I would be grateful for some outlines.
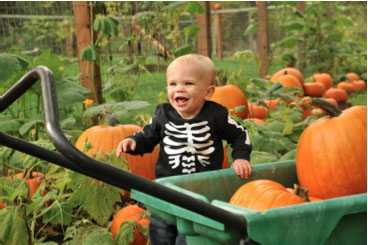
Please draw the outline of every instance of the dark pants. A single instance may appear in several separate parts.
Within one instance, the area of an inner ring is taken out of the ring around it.
[[[151,216],[149,228],[149,235],[150,241],[152,245],[186,245],[185,237],[183,235],[179,234],[177,229],[176,226],[168,223],[164,220],[156,217]]]

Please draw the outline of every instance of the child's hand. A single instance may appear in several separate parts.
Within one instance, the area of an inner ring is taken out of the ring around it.
[[[237,159],[233,162],[232,166],[236,174],[241,178],[248,178],[251,174],[251,170],[252,172],[251,166],[249,161],[244,159]]]
[[[122,140],[117,147],[116,152],[116,156],[119,157],[122,152],[133,151],[134,151],[136,147],[136,141],[130,138],[125,138],[127,139]]]

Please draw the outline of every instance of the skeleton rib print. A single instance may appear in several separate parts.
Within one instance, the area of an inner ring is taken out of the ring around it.
[[[164,140],[163,138],[164,149],[169,159],[169,163],[172,169],[178,168],[180,165],[182,168],[182,173],[191,173],[196,172],[196,163],[198,163],[204,167],[210,164],[209,159],[209,155],[215,151],[213,139],[211,139],[210,128],[208,125],[208,120],[196,123],[185,123],[181,125],[177,125],[171,122],[165,123]]]

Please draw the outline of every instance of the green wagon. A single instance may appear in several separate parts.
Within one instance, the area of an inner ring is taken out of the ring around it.
[[[292,186],[297,182],[294,161],[288,161],[260,164],[254,167],[251,179],[243,180],[236,176],[232,169],[227,169],[189,175],[168,177],[156,181],[168,187],[231,212],[244,216],[247,224],[246,236],[244,236],[245,231],[230,227],[208,217],[203,216],[144,193],[134,190],[132,192],[132,197],[138,201],[144,203],[153,216],[159,216],[172,223],[177,225],[179,232],[185,235],[189,245],[198,245],[237,244],[241,241],[250,243],[287,245],[336,244],[344,245],[349,244],[367,244],[367,219],[366,215],[367,197],[366,193],[349,196],[273,209],[262,212],[257,212],[249,209],[237,207],[227,202],[236,189],[246,182],[257,179],[270,179],[281,183],[286,186]]]

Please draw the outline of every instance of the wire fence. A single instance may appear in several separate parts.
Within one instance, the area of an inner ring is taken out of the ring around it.
[[[22,52],[41,52],[39,50],[50,49],[55,53],[72,57],[76,56],[76,40],[74,32],[74,23],[72,2],[63,1],[43,2],[26,1],[26,2],[9,1],[0,3],[0,52],[10,52],[14,50],[22,50]],[[255,14],[254,2],[245,2],[234,6],[235,2],[223,3],[226,8],[216,11],[222,14],[223,54],[228,56],[239,50],[247,50],[256,51],[256,34],[243,35]],[[121,35],[114,39],[112,45],[107,49],[102,50],[102,57],[113,56],[124,56],[126,51],[126,45],[131,27],[131,21],[127,16],[119,15],[119,11],[115,11],[116,16],[120,24]],[[283,7],[269,7],[269,42],[273,43],[279,40],[283,35],[280,21],[280,17],[289,13],[290,9]],[[136,55],[141,56],[152,56],[158,53],[157,49],[143,40],[137,44],[136,50],[139,49]],[[363,24],[362,29],[362,35],[366,35],[366,13],[362,14],[356,15],[357,20]],[[180,19],[180,29],[195,22],[195,18]],[[126,3],[118,2],[108,3],[117,9],[126,7]],[[213,23],[212,26],[212,47],[215,47],[215,31]],[[166,37],[159,34],[156,36],[165,43]],[[166,43],[169,48],[175,48],[173,43]],[[151,3],[151,8],[156,11],[155,7],[155,3]],[[212,14],[212,24],[216,12],[215,10]],[[183,40],[184,38],[182,31],[179,40]],[[169,26],[173,23],[162,23]],[[213,54],[217,53],[213,48]],[[121,37],[125,37],[124,41]]]

